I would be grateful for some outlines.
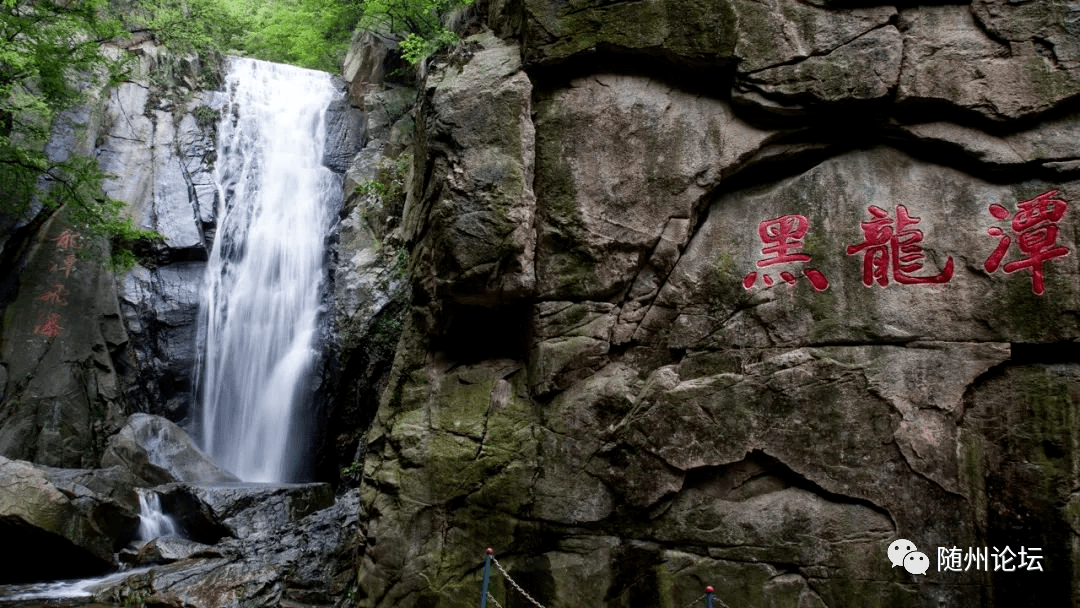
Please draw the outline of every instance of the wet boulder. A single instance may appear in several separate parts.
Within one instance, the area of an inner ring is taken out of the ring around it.
[[[110,439],[105,453],[102,458],[102,467],[122,466],[147,483],[142,485],[154,485],[179,481],[229,482],[238,480],[235,476],[214,464],[206,455],[201,452],[187,433],[177,425],[162,417],[141,413],[130,416],[126,425]]]
[[[269,531],[300,519],[316,511],[332,506],[334,502],[333,490],[328,483],[298,484],[200,483],[177,483],[157,488],[163,510],[179,516],[181,527],[190,531],[217,526],[224,526],[228,535],[243,539],[256,533]],[[203,535],[192,537],[208,542]],[[195,513],[199,513],[199,520],[193,519]],[[225,534],[218,533],[218,539]]]
[[[236,506],[257,496],[318,495],[330,505],[300,517],[294,509],[295,519],[272,524],[243,538],[222,538],[209,547],[161,538],[146,546],[139,556],[168,564],[151,566],[149,570],[137,571],[95,587],[92,592],[97,601],[119,603],[140,601],[148,605],[218,608],[222,606],[330,606],[344,598],[355,585],[355,557],[362,547],[360,494],[356,489],[341,496],[334,502],[328,486],[316,484],[261,488],[224,487],[195,489],[178,483],[171,493],[164,490],[163,503],[167,503],[167,497],[192,496],[186,492],[221,492],[219,511],[225,513],[224,504]],[[187,550],[195,550],[186,557],[181,557]]]
[[[102,573],[113,567],[113,553],[134,536],[138,525],[137,499],[133,490],[134,478],[121,469],[87,470],[57,469],[36,466],[28,462],[0,457],[0,535],[6,547],[19,549],[6,551],[0,559],[0,583],[6,583],[87,576]]]
[[[176,536],[171,535],[154,539],[142,545],[134,556],[134,562],[140,565],[161,564],[170,563],[194,557],[221,557],[220,553],[209,546],[201,543]]]

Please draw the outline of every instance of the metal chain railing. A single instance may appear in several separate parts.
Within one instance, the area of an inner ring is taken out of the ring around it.
[[[515,581],[513,579],[493,555],[492,554],[491,559],[497,568],[503,575],[510,585],[527,599],[527,600],[538,608],[546,608],[529,594]]]
[[[509,584],[514,589],[533,605],[537,608],[545,608],[542,604],[525,591],[509,574],[499,561],[493,557],[493,549],[489,547],[486,552],[482,586],[480,608],[487,608],[488,599],[492,602],[496,608],[504,608],[489,591],[489,587],[491,564],[493,563]],[[706,587],[704,594],[688,604],[683,608],[691,608],[705,599],[705,608],[714,608],[714,601],[718,604],[720,608],[730,608],[727,604],[715,597],[714,589],[711,585]]]

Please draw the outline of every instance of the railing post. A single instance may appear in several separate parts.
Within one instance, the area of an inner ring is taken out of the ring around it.
[[[714,593],[714,589],[711,585],[706,587],[705,592],[706,590],[705,603],[705,608],[713,608]]]
[[[493,549],[489,546],[486,550],[486,556],[484,568],[480,604],[480,608],[486,608],[487,606],[488,593]]]

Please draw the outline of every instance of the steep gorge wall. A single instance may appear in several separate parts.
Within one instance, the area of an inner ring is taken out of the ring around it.
[[[192,400],[192,373],[195,356],[195,329],[202,264],[207,256],[207,230],[212,230],[215,194],[211,179],[214,149],[213,130],[220,101],[202,90],[213,89],[218,66],[204,66],[196,59],[171,57],[145,42],[142,48],[128,49],[138,55],[137,77],[113,90],[91,93],[89,101],[59,118],[49,147],[53,158],[75,153],[96,157],[106,174],[105,194],[127,203],[137,226],[159,231],[164,240],[139,253],[143,262],[119,281],[105,268],[103,244],[91,240],[67,219],[67,209],[41,209],[20,224],[26,228],[5,232],[4,255],[12,264],[4,269],[5,301],[0,367],[7,372],[0,379],[0,455],[57,467],[96,468],[107,437],[119,429],[130,411],[150,411],[183,420]]]
[[[401,224],[410,251],[413,300],[387,388],[365,442],[364,493],[369,543],[358,570],[363,606],[465,606],[476,602],[484,547],[489,546],[543,605],[684,606],[711,583],[727,605],[870,606],[1064,605],[1075,601],[1080,376],[1077,238],[1080,161],[1080,5],[1068,1],[901,7],[821,3],[716,1],[562,2],[520,0],[482,5],[490,29],[429,68],[422,93],[411,185]],[[938,570],[938,548],[1040,548],[1042,571]],[[897,537],[912,540],[933,562],[925,577],[891,567],[885,550]],[[526,601],[498,579],[493,593],[504,606],[525,606]]]

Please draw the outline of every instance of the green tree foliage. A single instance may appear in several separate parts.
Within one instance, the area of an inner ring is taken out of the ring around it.
[[[227,11],[237,19],[244,22],[244,32],[235,39],[237,49],[248,55],[262,59],[332,72],[338,72],[353,29],[359,19],[358,1],[352,0],[220,0]]]
[[[141,0],[138,4],[125,12],[125,20],[132,31],[147,30],[153,32],[156,41],[174,52],[187,53],[201,53],[208,50],[223,51],[235,45],[250,25],[243,13],[230,9],[229,0]]]
[[[0,212],[10,216],[24,215],[37,203],[53,208],[68,204],[71,219],[86,236],[107,238],[117,243],[152,237],[155,233],[138,230],[123,213],[123,204],[103,196],[101,186],[104,176],[94,159],[66,151],[49,154],[46,147],[58,115],[84,99],[84,91],[117,83],[127,74],[127,67],[120,52],[110,54],[103,49],[103,43],[127,34],[122,22],[110,14],[104,0],[34,1],[0,0]],[[116,259],[130,258],[130,254]]]
[[[245,22],[244,33],[236,38],[237,50],[254,57],[333,72],[339,70],[352,34],[356,30],[372,30],[397,37],[401,41],[402,55],[413,64],[438,49],[457,41],[457,36],[444,24],[445,16],[471,4],[474,0],[271,0],[220,0],[235,19]]]

